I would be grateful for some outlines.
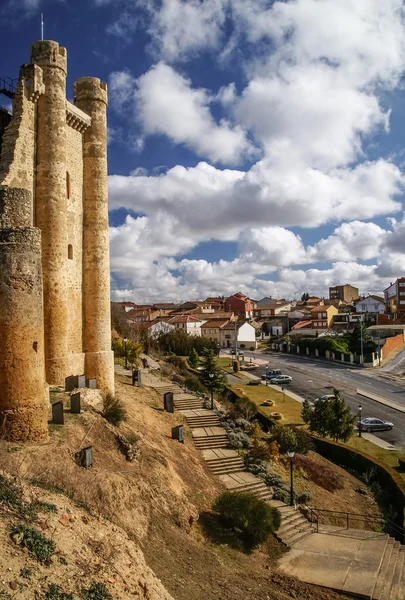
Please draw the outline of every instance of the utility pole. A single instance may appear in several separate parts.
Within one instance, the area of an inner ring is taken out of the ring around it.
[[[363,316],[361,313],[360,324],[361,343],[361,351],[360,360],[360,364],[363,364],[364,360],[363,351]]]

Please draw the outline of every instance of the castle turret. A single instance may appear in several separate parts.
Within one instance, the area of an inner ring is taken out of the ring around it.
[[[37,142],[36,149],[37,159],[34,214],[36,227],[41,230],[44,303],[45,357],[46,380],[51,384],[62,384],[70,368],[67,363],[68,347],[67,290],[66,265],[68,251],[67,234],[66,169],[66,85],[67,63],[66,49],[53,41],[38,41],[31,45],[31,62],[41,67],[46,93],[38,98],[37,125]]]
[[[97,386],[104,391],[114,393],[114,362],[111,347],[109,242],[108,217],[107,154],[107,129],[106,120],[107,98],[107,85],[96,78],[83,76],[74,83],[74,101],[76,106],[91,117],[91,125],[83,134],[83,307],[85,370],[87,377],[97,377]]]
[[[44,376],[44,353],[42,299],[41,238],[40,231],[32,226],[32,191],[22,188],[14,188],[0,185],[0,331],[1,335],[0,354],[0,436],[16,442],[25,441],[34,442],[43,440],[48,436],[47,418],[48,414],[45,395]]]

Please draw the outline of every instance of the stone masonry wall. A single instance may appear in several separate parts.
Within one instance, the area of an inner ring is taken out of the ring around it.
[[[0,185],[5,185],[16,188],[29,189],[33,194],[34,178],[35,150],[35,118],[36,102],[39,96],[44,93],[44,88],[41,68],[36,65],[24,65],[20,70],[20,77],[13,103],[13,117],[3,136],[0,164]]]
[[[82,300],[82,268],[83,254],[82,250],[83,238],[83,148],[82,133],[66,124],[66,160],[67,178],[66,185],[67,207],[67,242],[66,255],[68,307],[68,353],[71,360],[70,367],[71,373],[84,373],[82,314],[83,307]]]

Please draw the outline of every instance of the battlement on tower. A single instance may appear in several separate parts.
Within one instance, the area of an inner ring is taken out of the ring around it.
[[[61,385],[69,375],[84,373],[88,379],[96,378],[99,387],[106,392],[114,393],[114,366],[111,348],[107,169],[107,85],[95,77],[80,77],[74,84],[74,105],[66,100],[67,50],[54,41],[45,40],[32,43],[31,63],[22,66],[13,101],[13,115],[4,132],[0,157],[0,320],[0,425],[13,441],[38,441],[46,437],[48,408],[45,391],[47,384]]]

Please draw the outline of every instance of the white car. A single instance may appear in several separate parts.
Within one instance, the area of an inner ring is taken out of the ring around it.
[[[281,385],[287,384],[292,382],[292,377],[291,377],[287,375],[280,375],[270,378],[269,382],[272,384]]]

